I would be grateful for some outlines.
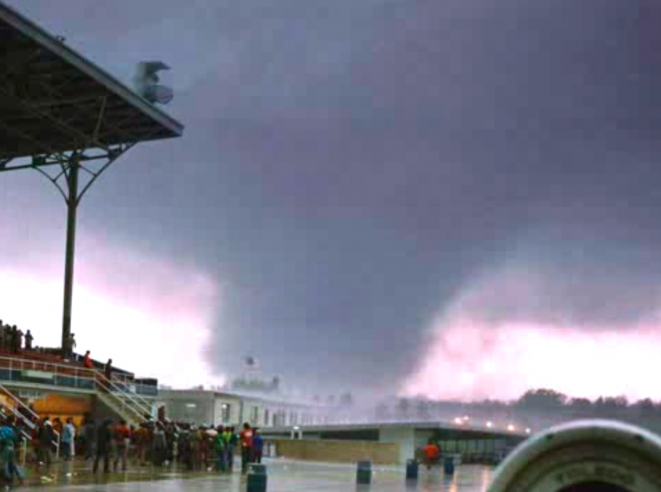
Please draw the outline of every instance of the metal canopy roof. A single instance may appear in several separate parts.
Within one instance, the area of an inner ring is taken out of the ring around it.
[[[97,148],[109,151],[111,146],[133,144],[142,141],[179,137],[183,132],[183,125],[139,96],[105,71],[89,61],[16,11],[0,2],[0,169],[12,158],[55,154]]]

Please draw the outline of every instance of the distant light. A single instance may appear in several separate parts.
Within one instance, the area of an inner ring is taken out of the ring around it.
[[[514,425],[513,424],[509,424],[507,427],[507,430],[511,432],[514,432],[516,429]]]
[[[191,408],[195,408],[196,406],[196,404],[194,403],[188,403],[187,402],[186,407]]]
[[[228,405],[226,404],[222,404],[221,407],[223,409],[227,409]]]
[[[530,428],[526,428],[525,431],[526,434],[531,434],[531,430]]]
[[[469,416],[464,415],[462,419],[465,421],[466,421],[470,420]]]
[[[462,419],[458,417],[454,419],[454,423],[458,425],[462,425],[464,423]]]
[[[488,428],[492,428],[493,427],[493,423],[491,421],[487,421],[486,423],[486,427]]]
[[[294,426],[293,429],[297,431],[301,429],[300,428],[299,426]]]

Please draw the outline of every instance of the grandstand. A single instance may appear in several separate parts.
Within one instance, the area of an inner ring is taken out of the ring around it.
[[[0,172],[35,170],[51,181],[63,196],[67,205],[67,239],[66,243],[62,348],[54,351],[24,351],[17,353],[0,353],[0,406],[4,412],[15,414],[27,428],[33,428],[35,419],[43,415],[80,418],[84,415],[111,412],[134,424],[154,414],[157,385],[155,380],[139,380],[126,371],[116,371],[109,380],[98,367],[85,369],[72,351],[70,341],[76,223],[77,210],[83,196],[105,170],[132,147],[142,142],[180,137],[183,133],[183,125],[48,32],[0,0],[0,115]]]

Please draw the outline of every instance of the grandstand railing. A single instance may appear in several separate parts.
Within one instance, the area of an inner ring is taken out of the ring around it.
[[[10,398],[16,405],[15,407],[0,397],[0,404],[5,409],[9,410],[16,418],[18,423],[22,424],[32,431],[36,430],[40,417],[19,398],[4,386],[0,384],[0,392]],[[23,442],[24,453],[23,456],[23,462],[26,458],[27,442],[33,437],[21,428],[21,435]],[[60,433],[54,429],[55,439],[52,443],[56,449],[56,457],[59,458],[60,446]],[[19,406],[21,410],[17,410]]]
[[[97,387],[99,374],[105,377],[101,371],[77,366],[36,360],[0,356],[0,381],[23,382],[73,388],[93,392]],[[114,384],[109,388],[113,392],[132,393],[148,406],[147,400],[142,396],[158,396],[158,390],[156,386],[133,383],[125,377],[112,375]]]
[[[95,371],[70,365],[42,361],[8,357],[0,357],[0,381],[20,382],[74,388],[84,390],[95,391]]]
[[[135,382],[135,380],[124,374],[118,373],[112,373],[112,380],[120,387],[137,395],[154,397],[158,396],[158,385],[149,385]]]
[[[9,385],[32,384],[76,389],[108,396],[118,408],[133,420],[144,421],[153,415],[152,404],[146,399],[142,395],[139,387],[143,385],[134,384],[123,378],[113,376],[110,381],[102,371],[71,365],[38,360],[0,356],[0,382]],[[26,408],[32,416],[37,416],[19,399],[12,395],[18,404]],[[11,394],[0,384],[0,388],[4,388],[5,392]],[[157,388],[153,387],[154,393],[157,394]]]
[[[122,412],[126,412],[126,414],[139,422],[143,422],[152,416],[152,407],[150,403],[141,401],[134,393],[122,389],[115,381],[108,379],[103,372],[96,371],[96,379],[97,383],[100,387],[100,394],[110,395],[114,402]]]
[[[137,390],[137,386],[130,382],[128,382],[124,379],[120,377],[115,377],[115,374],[110,377],[114,387],[118,389],[122,394],[125,394],[131,397],[141,406],[149,412],[149,415],[152,415],[153,408],[152,403],[142,396]]]

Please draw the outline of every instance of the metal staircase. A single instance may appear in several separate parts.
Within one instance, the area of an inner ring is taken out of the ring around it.
[[[31,409],[23,401],[4,386],[0,384],[0,392],[9,398],[15,405],[11,404],[4,399],[0,398],[0,405],[3,411],[15,417],[19,429],[23,447],[23,461],[25,461],[27,444],[32,438],[30,432],[34,432],[37,428],[40,417]],[[56,451],[56,457],[59,457],[60,443],[60,433],[54,430],[55,439],[52,443]],[[22,411],[17,410],[17,407],[21,407]]]
[[[100,371],[96,371],[96,380],[98,388],[97,397],[109,408],[128,423],[132,425],[138,425],[146,421],[153,416],[153,411],[152,406],[147,400],[133,392],[129,385],[117,379],[109,380],[104,373]]]

